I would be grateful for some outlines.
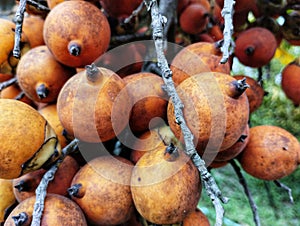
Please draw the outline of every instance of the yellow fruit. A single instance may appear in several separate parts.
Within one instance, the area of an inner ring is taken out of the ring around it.
[[[8,209],[12,207],[16,202],[16,199],[13,192],[13,184],[12,180],[7,179],[0,179],[0,201],[1,199],[0,206],[0,224],[4,223],[5,219],[5,215],[7,214]]]

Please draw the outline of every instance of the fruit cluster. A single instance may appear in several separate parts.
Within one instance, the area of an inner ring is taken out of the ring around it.
[[[175,104],[167,95],[159,69],[145,70],[148,59],[144,60],[145,55],[149,54],[149,42],[129,42],[139,37],[147,38],[151,30],[148,23],[149,15],[142,7],[143,0],[121,0],[117,2],[106,0],[72,1],[48,0],[38,8],[27,3],[22,29],[20,60],[13,56],[16,32],[16,22],[7,18],[0,18],[0,115],[0,223],[6,225],[30,225],[35,203],[35,191],[50,166],[63,159],[53,179],[48,185],[41,225],[138,225],[157,224],[210,225],[208,219],[197,207],[202,191],[202,185],[199,171],[185,152],[183,133],[174,112]],[[235,50],[228,62],[220,65],[224,23],[221,13],[224,1],[192,0],[179,0],[175,13],[174,38],[177,50],[169,62],[175,87],[184,107],[183,112],[184,118],[192,134],[197,153],[204,159],[208,168],[219,168],[236,159],[245,171],[254,177],[265,180],[277,180],[294,173],[300,162],[300,144],[296,137],[283,128],[269,125],[251,127],[249,123],[250,114],[261,106],[265,92],[260,82],[247,75],[230,75],[234,57],[246,66],[257,68],[265,66],[270,62],[283,39],[293,45],[300,45],[299,12],[293,8],[296,3],[290,1],[268,4],[263,1],[245,0],[235,1],[233,18]],[[300,105],[300,61],[298,57],[282,70],[282,89],[295,105]],[[73,153],[63,158],[63,150],[75,139],[79,142]],[[116,39],[120,42],[114,50]],[[285,21],[279,25],[279,18]],[[249,21],[250,15],[256,20]]]

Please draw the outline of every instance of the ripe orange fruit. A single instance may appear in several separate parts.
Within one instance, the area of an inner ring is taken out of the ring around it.
[[[255,177],[260,179],[267,180],[275,180],[280,179],[291,174],[297,167],[299,165],[298,156],[300,146],[298,140],[291,133],[284,129],[280,127],[269,125],[263,125],[250,128],[250,138],[247,145],[238,158],[240,162],[242,167],[246,172]]]
[[[300,58],[298,58],[292,62],[284,67],[281,73],[282,76],[281,85],[282,88],[288,99],[289,98],[293,102],[296,107],[300,104],[300,88],[299,90],[300,84]]]
[[[41,225],[49,225],[72,226],[87,226],[87,222],[83,213],[79,206],[74,202],[68,198],[60,195],[48,193],[45,200],[43,213],[41,220]],[[27,216],[27,220],[25,217],[25,222],[19,222],[19,224],[24,225],[30,225],[32,220],[32,216],[35,202],[37,197],[33,196],[26,199],[17,205],[10,214],[5,222],[4,226],[15,226],[15,220],[17,221],[23,215]]]
[[[0,178],[7,179],[11,179],[16,178],[31,171],[36,170],[44,166],[45,163],[50,164],[58,158],[60,154],[60,145],[58,142],[56,135],[54,131],[43,117],[32,107],[20,101],[9,99],[0,99],[0,112],[1,116],[0,125],[1,128],[0,133],[0,156],[1,160],[0,165]]]
[[[261,67],[265,65],[270,62],[274,55],[278,45],[275,36],[272,32],[265,28],[261,27],[252,27],[242,32],[237,36],[235,44],[236,44],[234,53],[238,60],[243,64],[247,66],[254,67]]]
[[[28,40],[28,42],[31,48],[42,45],[46,45],[45,44],[43,37],[43,34],[44,20],[42,17],[35,15],[31,15],[29,14],[24,17],[23,25],[22,26],[22,30],[26,36]]]
[[[17,75],[18,83],[20,87],[25,93],[29,98],[37,102],[48,103],[55,102],[61,89],[64,84],[70,77],[76,73],[74,68],[68,67],[58,62],[51,53],[46,45],[42,45],[31,49],[25,54],[21,58],[17,67]]]
[[[192,226],[197,225],[206,226],[210,226],[209,220],[208,219],[206,215],[198,208],[196,210],[192,212],[183,220],[182,225],[185,226]]]
[[[0,206],[0,224],[3,225],[6,218],[9,213],[9,208],[12,208],[15,203],[16,203],[16,199],[13,192],[13,183],[11,179],[0,179],[0,201],[1,199]]]
[[[110,40],[110,27],[106,16],[92,3],[84,1],[64,1],[52,9],[45,20],[43,34],[45,43],[58,61],[66,65],[73,67],[83,67],[93,62],[102,54],[107,50]]]

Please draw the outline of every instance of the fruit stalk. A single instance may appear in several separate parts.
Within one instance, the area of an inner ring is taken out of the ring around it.
[[[172,79],[172,72],[169,67],[166,58],[164,54],[164,50],[163,29],[165,20],[162,16],[159,11],[158,5],[156,0],[144,0],[144,2],[147,7],[148,11],[151,11],[152,24],[153,32],[153,38],[155,45],[157,57],[158,65],[162,71],[162,75],[165,85],[164,87],[171,99],[174,104],[174,109],[176,117],[177,122],[181,127],[182,132],[184,136],[185,150],[186,154],[191,157],[192,161],[198,169],[207,192],[213,203],[215,207],[216,211],[216,225],[222,225],[223,220],[224,210],[221,204],[220,199],[223,203],[227,203],[227,198],[223,197],[221,192],[216,183],[214,179],[208,171],[206,167],[204,162],[199,155],[196,150],[193,141],[193,136],[184,119],[182,109],[183,109],[183,105],[176,91],[174,83]]]
[[[17,78],[15,77],[13,78],[12,78],[8,80],[1,83],[0,84],[0,91],[1,91],[6,88],[16,83],[17,82]]]
[[[53,180],[55,174],[58,169],[59,166],[65,157],[69,154],[76,150],[77,150],[77,146],[79,141],[77,139],[73,139],[69,144],[62,149],[62,154],[60,158],[53,164],[49,170],[45,173],[36,190],[36,199],[32,216],[32,221],[31,226],[34,226],[41,225],[41,219],[43,212],[45,199],[47,194],[47,189],[49,182]]]
[[[221,12],[222,16],[224,19],[224,26],[223,35],[224,37],[222,41],[223,42],[222,45],[221,50],[223,54],[222,58],[219,62],[223,64],[227,62],[231,53],[234,48],[234,43],[232,40],[232,35],[234,30],[233,26],[233,22],[232,19],[234,11],[233,7],[235,2],[234,0],[224,0],[224,6]]]

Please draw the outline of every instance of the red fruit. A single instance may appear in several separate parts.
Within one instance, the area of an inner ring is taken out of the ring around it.
[[[134,10],[142,3],[142,0],[120,0],[116,1],[108,0],[100,0],[101,5],[102,7],[109,16],[116,18],[125,18],[131,15]]]

